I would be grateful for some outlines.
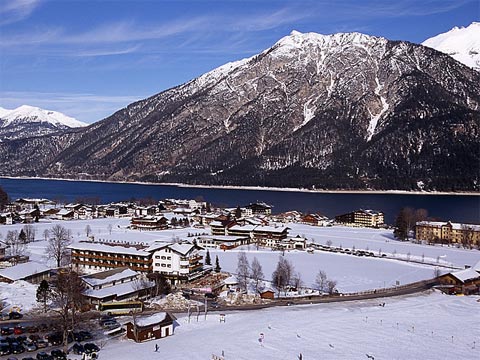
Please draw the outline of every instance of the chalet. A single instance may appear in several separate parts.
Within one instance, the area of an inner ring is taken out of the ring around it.
[[[174,325],[175,317],[169,313],[165,312],[161,312],[152,315],[140,317],[135,317],[133,321],[126,324],[127,328],[126,336],[136,342],[140,342],[163,338],[174,334]]]
[[[289,228],[285,226],[278,226],[280,227],[272,226],[256,226],[253,231],[253,237],[260,245],[264,245],[269,240],[278,242],[283,240],[287,238]]]
[[[130,227],[133,229],[146,230],[163,230],[168,228],[168,221],[165,217],[149,216],[145,216],[141,217],[135,217],[131,219],[131,223]]]
[[[283,250],[305,250],[306,248],[306,239],[302,237],[298,234],[296,237],[284,239],[279,241],[276,241],[272,239],[267,239],[267,243],[266,246]],[[270,245],[269,241],[271,241]]]
[[[89,275],[82,276],[81,278],[84,283],[86,288],[83,294],[91,304],[98,304],[102,302],[119,301],[124,301],[142,298],[147,296],[155,285],[152,281],[142,280],[140,273],[125,267],[122,268],[117,268]]]
[[[259,203],[251,203],[244,207],[251,210],[253,215],[261,214],[266,215],[271,215],[272,206],[268,205],[267,204],[262,202],[257,202]]]
[[[288,211],[286,212],[274,215],[271,216],[271,220],[275,222],[290,223],[296,223],[301,221],[302,215],[300,212],[296,211]]]
[[[75,214],[73,210],[67,209],[60,209],[62,210],[58,211],[56,215],[57,219],[62,220],[70,220],[74,219]]]
[[[195,209],[180,207],[179,207],[173,210],[173,214],[180,215],[190,216],[201,213],[199,209]]]
[[[36,284],[40,282],[45,279],[49,279],[51,274],[51,269],[45,265],[35,262],[31,261],[29,262],[23,263],[0,270],[0,282],[4,282],[11,283],[18,280],[23,280],[32,283]]]
[[[31,223],[36,220],[40,217],[40,210],[36,209],[25,209],[17,213],[19,221],[23,223]]]
[[[52,218],[56,218],[57,217],[57,213],[61,210],[60,209],[54,208],[51,208],[43,210],[41,215],[44,217]]]
[[[199,251],[204,249],[203,248],[188,242],[182,243],[160,243],[155,243],[145,250],[153,253],[153,264],[152,271],[163,274],[174,285],[179,284],[177,283],[191,281],[204,275],[206,270],[203,269],[203,264],[201,261],[203,258]]]
[[[328,218],[319,214],[315,214],[311,213],[306,215],[302,217],[301,222],[308,225],[317,226],[328,226],[330,222]]]
[[[245,245],[249,244],[251,240],[249,236],[242,236],[220,235],[212,235],[210,236],[201,236],[197,238],[198,245],[204,248],[212,248],[225,250],[232,249],[238,246]]]
[[[157,242],[147,247],[141,244],[128,244],[89,242],[80,242],[69,246],[71,253],[72,263],[77,269],[94,270],[107,270],[128,267],[129,269],[145,273],[157,272],[163,274],[174,284],[181,282],[187,282],[202,276],[205,272],[201,261],[203,258],[198,251],[203,249],[196,245],[188,243],[169,243]]]
[[[467,295],[474,294],[480,294],[480,260],[475,266],[463,270],[451,272],[443,275],[439,277],[440,289],[451,294],[463,294]]]
[[[105,208],[105,216],[108,217],[112,217],[116,218],[120,217],[120,211],[119,207],[115,206],[107,206],[109,207]]]
[[[221,218],[214,221],[210,222],[211,231],[213,235],[228,235],[229,233],[229,229],[237,224],[235,220],[231,220],[229,216],[225,218]],[[244,235],[242,232],[241,236]]]
[[[82,205],[74,211],[74,218],[77,219],[84,220],[89,219],[93,219],[97,217],[96,214],[95,208],[90,206]]]
[[[343,225],[357,227],[369,227],[376,228],[380,227],[384,225],[384,215],[382,211],[366,210],[361,209],[350,213],[339,215],[335,217],[335,222]]]
[[[447,222],[443,222],[423,221],[421,222],[417,222],[415,228],[415,233],[416,239],[430,242],[455,243],[473,246],[475,245],[480,246],[480,225],[474,224],[466,224]]]
[[[49,206],[52,206],[56,203],[52,201],[47,199],[25,198],[19,198],[21,199],[17,199],[14,203],[23,209],[32,209],[36,208],[43,209]]]

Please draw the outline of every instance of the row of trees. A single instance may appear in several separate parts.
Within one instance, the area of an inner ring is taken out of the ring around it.
[[[250,266],[245,252],[240,252],[238,256],[237,269],[237,277],[239,288],[245,292],[252,280],[255,293],[262,291],[264,286],[262,281],[264,277],[262,266],[255,256]],[[300,273],[295,271],[293,264],[283,256],[280,256],[274,272],[272,274],[272,283],[279,293],[282,291],[286,293],[288,289],[292,288],[297,289],[304,285]],[[336,281],[329,279],[324,271],[319,271],[316,277],[314,287],[319,291],[333,294],[336,290]]]
[[[428,214],[427,210],[423,209],[415,209],[408,207],[403,207],[400,211],[396,218],[395,223],[394,236],[398,239],[404,241],[408,240],[410,233],[414,231],[417,222],[424,221],[428,218]]]
[[[219,259],[217,254],[215,260],[215,265],[214,270],[217,274],[218,273],[221,271],[221,267],[219,263]],[[212,265],[211,261],[211,257],[208,248],[206,253],[205,260],[205,265]]]

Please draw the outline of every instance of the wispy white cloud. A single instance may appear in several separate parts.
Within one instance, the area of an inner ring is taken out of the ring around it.
[[[29,17],[34,10],[39,4],[41,0],[8,0],[0,2],[0,26],[9,24],[24,20]]]
[[[71,56],[84,57],[98,57],[105,56],[124,55],[133,53],[138,51],[142,46],[138,44],[139,45],[130,46],[126,48],[118,49],[120,48],[114,49],[98,49],[86,50],[76,51],[72,52]]]
[[[133,102],[147,97],[147,95],[100,95],[84,93],[67,93],[45,92],[26,92],[4,91],[0,93],[0,106],[4,108],[11,109],[26,104],[50,110],[59,111],[67,115],[89,124],[102,119]]]

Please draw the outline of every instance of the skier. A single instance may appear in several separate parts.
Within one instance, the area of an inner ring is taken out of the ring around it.
[[[158,344],[155,344],[155,352],[158,352],[159,347]]]

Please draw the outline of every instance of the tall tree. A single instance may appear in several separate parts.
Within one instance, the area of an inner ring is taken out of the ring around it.
[[[221,271],[221,267],[220,267],[218,255],[216,255],[215,264],[215,272],[218,273]]]
[[[36,293],[36,300],[43,305],[44,311],[46,314],[47,310],[47,301],[49,300],[51,291],[48,283],[46,280],[42,280],[40,283]]]
[[[155,272],[147,275],[148,279],[149,279],[155,283],[155,287],[153,289],[153,296],[158,296],[164,294],[168,294],[171,292],[171,288],[170,284],[166,278],[165,275],[157,272]]]
[[[260,282],[264,277],[264,275],[261,264],[260,263],[256,257],[254,257],[254,258],[251,265],[251,276],[253,280],[255,283],[255,292],[257,293],[259,292],[259,288]]]
[[[25,244],[26,242],[27,244],[27,236],[23,228],[22,228],[19,233],[18,238],[21,242]]]
[[[235,217],[236,219],[240,219],[242,216],[242,212],[240,207],[238,205],[235,211]]]
[[[320,270],[317,274],[315,280],[315,286],[318,290],[322,292],[326,291],[327,277],[326,273],[324,271]]]
[[[0,210],[3,210],[6,204],[8,203],[9,199],[8,194],[4,191],[2,187],[0,185]]]
[[[240,289],[244,290],[242,291],[247,291],[248,282],[250,275],[250,269],[248,260],[246,256],[245,252],[241,251],[238,255],[237,270],[237,278],[239,285]]]
[[[92,233],[92,229],[90,225],[88,223],[85,228],[86,237],[89,238]]]
[[[56,263],[57,267],[59,267],[67,264],[69,259],[69,253],[68,246],[72,243],[70,231],[61,225],[57,224],[50,231],[50,236],[46,249],[46,254],[49,259],[54,259]]]
[[[208,248],[206,253],[205,260],[205,265],[211,265],[211,259],[210,254]]]
[[[25,232],[27,242],[32,242],[35,240],[36,230],[34,226],[29,224],[28,224],[24,226],[22,230]]]
[[[413,221],[414,215],[413,208],[402,208],[396,218],[394,232],[394,236],[400,240],[404,241],[408,239],[408,235],[411,228],[411,225]]]
[[[285,291],[287,286],[290,285],[291,280],[294,269],[292,264],[286,259],[282,256],[280,256],[276,268],[272,274],[272,281],[274,285],[277,289],[280,294],[281,289]]]
[[[68,331],[74,330],[76,323],[76,314],[85,302],[83,294],[85,287],[84,283],[76,272],[67,270],[64,270],[59,272],[53,284],[51,294],[52,302],[52,306],[54,306],[54,311],[60,315],[63,334],[64,351],[66,352]]]
[[[8,245],[6,250],[8,255],[13,257],[13,261],[15,264],[19,256],[24,256],[26,252],[26,246],[25,242],[20,239],[18,230],[8,230],[5,239],[5,243]]]

